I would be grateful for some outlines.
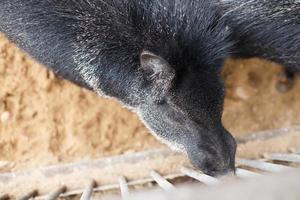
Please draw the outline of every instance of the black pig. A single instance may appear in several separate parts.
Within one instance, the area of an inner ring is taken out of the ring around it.
[[[186,153],[194,166],[211,175],[219,175],[227,172],[234,171],[234,165],[236,146],[235,141],[222,125],[221,119],[223,107],[224,87],[220,74],[224,59],[230,56],[235,48],[231,29],[227,25],[227,17],[223,17],[221,9],[217,1],[198,0],[24,0],[0,0],[0,31],[4,32],[10,39],[36,59],[51,69],[58,75],[91,90],[103,95],[115,98],[137,113],[154,135],[169,145]]]

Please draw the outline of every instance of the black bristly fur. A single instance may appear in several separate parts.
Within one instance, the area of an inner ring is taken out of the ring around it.
[[[300,0],[269,0],[265,1],[259,0],[222,0],[222,13],[224,18],[226,18],[228,25],[231,28],[234,39],[237,43],[236,44],[235,56],[242,57],[259,57],[274,61],[284,65],[289,71],[300,71]]]
[[[145,48],[161,56],[170,62],[173,66],[177,67],[191,63],[202,63],[198,67],[205,71],[207,67],[213,68],[220,67],[222,61],[228,54],[228,49],[232,45],[228,41],[228,32],[223,30],[223,22],[217,23],[216,9],[209,2],[189,1],[172,1],[166,0],[158,2],[154,1],[136,1],[132,0],[126,1],[98,0],[27,0],[3,0],[0,5],[0,30],[6,33],[8,37],[35,58],[53,70],[56,74],[90,88],[100,87],[109,96],[120,97],[126,103],[132,104],[127,100],[128,90],[132,89],[137,90],[140,85],[136,81],[137,74],[136,70],[139,66],[139,55]],[[76,66],[80,68],[88,66],[93,66],[93,73],[97,74],[100,84],[92,85],[86,80],[82,80],[82,76],[74,69]],[[218,63],[216,67],[215,59]]]
[[[12,0],[1,0],[0,5],[0,31],[4,32],[11,40],[39,61],[47,66],[60,76],[101,94],[118,99],[138,114],[152,132],[165,143],[187,153],[193,165],[212,175],[217,175],[234,170],[234,161],[236,144],[232,136],[226,131],[221,122],[224,94],[224,87],[220,75],[224,59],[233,55],[247,57],[258,56],[280,62],[291,68],[299,63],[299,10],[293,11],[290,18],[285,18],[287,6],[281,1],[269,1],[284,7],[273,16],[272,21],[269,16],[277,7],[266,1],[247,1],[169,0]],[[243,4],[250,4],[257,13],[243,8]],[[297,1],[289,1],[298,5]]]

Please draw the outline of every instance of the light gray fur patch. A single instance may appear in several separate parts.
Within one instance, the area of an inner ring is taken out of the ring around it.
[[[138,109],[137,109],[135,110],[134,110],[137,114],[141,120],[150,131],[151,134],[161,142],[164,144],[165,144],[171,148],[172,150],[181,152],[186,154],[187,153],[185,148],[183,144],[182,144],[178,141],[175,140],[170,137],[162,137],[162,136],[157,134],[148,124],[147,121],[143,120],[143,116],[142,112]]]

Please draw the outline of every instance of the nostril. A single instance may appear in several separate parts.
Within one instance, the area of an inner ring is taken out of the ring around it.
[[[207,171],[206,174],[214,177],[219,177],[219,178],[223,176],[234,176],[235,174],[235,169],[225,169],[223,170],[219,170]]]

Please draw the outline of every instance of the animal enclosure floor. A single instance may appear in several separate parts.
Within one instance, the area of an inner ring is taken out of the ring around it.
[[[99,97],[91,92],[87,91],[68,82],[57,78],[52,73],[19,50],[2,35],[0,35],[0,163],[0,173],[17,170],[25,169],[63,162],[72,162],[82,160],[88,160],[100,157],[163,147],[140,122],[135,114],[120,106],[117,102]],[[236,136],[241,137],[256,131],[290,126],[300,123],[300,79],[298,78],[293,89],[285,94],[277,92],[275,86],[280,70],[280,65],[256,59],[247,60],[231,60],[226,63],[224,74],[227,90],[223,120],[226,127]],[[270,147],[275,151],[285,151],[288,146],[300,145],[299,136],[274,141]],[[258,143],[250,147],[242,145],[238,148],[238,153],[247,157],[258,157],[258,147],[262,145]]]

